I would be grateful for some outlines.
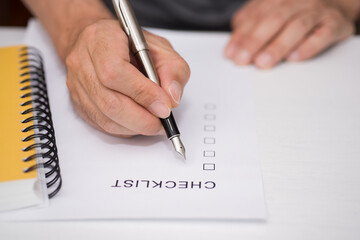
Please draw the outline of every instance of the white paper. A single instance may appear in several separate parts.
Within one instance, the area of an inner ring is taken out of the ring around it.
[[[167,37],[175,48],[188,62],[192,70],[191,79],[186,87],[180,107],[173,111],[186,149],[187,160],[183,161],[175,153],[170,142],[164,136],[154,137],[144,137],[140,136],[129,139],[122,139],[106,135],[94,129],[82,120],[73,109],[66,86],[66,70],[57,57],[49,38],[38,22],[31,22],[27,32],[26,43],[40,49],[43,54],[51,108],[55,130],[63,183],[60,193],[51,200],[48,208],[19,211],[0,215],[1,220],[22,219],[36,220],[47,219],[218,219],[228,220],[251,219],[265,219],[266,213],[260,167],[258,163],[255,121],[251,84],[246,72],[223,57],[223,49],[229,36],[224,33],[199,33],[160,31],[163,36]]]

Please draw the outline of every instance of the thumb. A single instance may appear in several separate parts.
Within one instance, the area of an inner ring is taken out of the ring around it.
[[[173,107],[175,107],[179,105],[183,92],[185,86],[189,79],[190,75],[190,70],[189,66],[183,58],[174,50],[169,41],[159,36],[146,32],[145,33],[145,37],[147,38],[151,56],[157,72],[159,76],[160,82],[162,89],[166,92],[170,99]]]
[[[177,59],[172,59],[168,60],[165,64],[160,66],[157,70],[160,78],[161,86],[171,99],[172,104],[173,108],[178,106],[182,97],[184,88],[189,79],[190,75],[190,69],[187,63],[179,56]]]

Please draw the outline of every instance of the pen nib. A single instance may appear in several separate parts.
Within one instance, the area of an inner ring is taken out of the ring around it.
[[[179,136],[174,136],[174,137],[169,140],[171,140],[175,150],[177,152],[186,160],[185,152],[185,148]]]

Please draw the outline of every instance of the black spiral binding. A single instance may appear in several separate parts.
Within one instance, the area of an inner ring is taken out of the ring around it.
[[[35,144],[32,144],[23,149],[24,153],[33,149],[42,150],[23,159],[24,162],[33,161],[35,162],[32,166],[24,170],[24,173],[34,171],[38,168],[44,168],[47,187],[49,191],[48,197],[51,198],[57,194],[61,188],[62,182],[60,171],[58,155],[49,103],[43,65],[43,60],[37,49],[30,47],[22,47],[20,50],[20,66],[21,72],[20,77],[22,77],[21,85],[22,85],[21,91],[32,90],[20,96],[24,101],[21,106],[29,106],[29,108],[21,112],[25,119],[21,122],[24,123],[33,122],[34,124],[21,130],[26,133],[33,130],[33,133],[22,139],[23,142],[27,142],[33,139],[36,140]],[[42,158],[44,163],[36,163],[37,158]]]

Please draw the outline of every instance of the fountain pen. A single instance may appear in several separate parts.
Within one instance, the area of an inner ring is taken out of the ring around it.
[[[160,81],[150,56],[148,47],[143,34],[140,26],[135,16],[135,14],[128,0],[112,0],[113,4],[121,26],[123,30],[127,35],[129,40],[129,45],[130,49],[134,55],[139,66],[139,70],[147,77],[156,84],[160,85]],[[185,148],[180,138],[180,133],[178,129],[174,118],[172,112],[171,112],[168,118],[160,119],[165,131],[168,138],[172,143],[176,152],[178,152],[185,160]]]

